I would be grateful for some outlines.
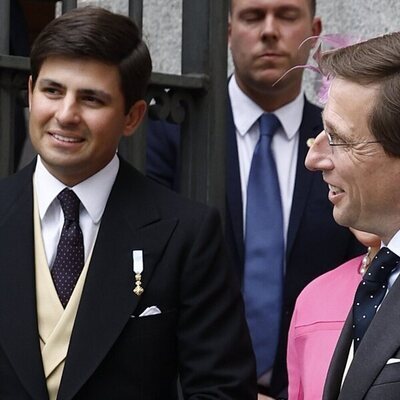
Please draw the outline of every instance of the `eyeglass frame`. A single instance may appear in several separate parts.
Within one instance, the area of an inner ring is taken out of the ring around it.
[[[337,143],[333,143],[331,134],[324,129],[324,132],[328,140],[328,142],[329,146],[334,147],[352,146],[364,144],[383,143],[379,140],[371,141],[355,142]]]

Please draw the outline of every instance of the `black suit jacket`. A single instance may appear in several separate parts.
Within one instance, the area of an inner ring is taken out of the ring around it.
[[[350,311],[338,341],[329,369],[324,389],[323,400],[398,400],[400,396],[400,362],[387,363],[391,359],[400,360],[400,282],[398,278],[385,298],[373,319],[360,344],[341,388],[342,379],[352,340],[352,312]]]
[[[256,399],[255,367],[238,284],[227,262],[217,211],[188,201],[144,177],[121,159],[121,165],[104,212],[91,260],[74,326],[58,396],[59,400],[76,400],[177,399],[177,377],[179,373],[184,396],[191,399]],[[32,181],[34,162],[22,171],[0,182],[0,314],[0,398],[14,400],[48,400],[39,344],[35,292]],[[132,269],[132,252],[136,248],[144,251],[143,294],[139,297],[132,292],[135,281]],[[154,316],[138,317],[149,306],[158,306],[163,313]]]
[[[304,287],[314,278],[365,251],[348,229],[338,226],[332,217],[332,206],[328,200],[328,188],[322,177],[322,173],[311,172],[306,169],[304,163],[308,148],[306,139],[315,137],[322,131],[321,109],[305,100],[302,122],[300,126],[298,156],[294,192],[287,236],[286,267],[281,333],[274,369],[270,394],[274,396],[284,393],[287,386],[286,355],[287,336],[296,298]],[[230,102],[228,108],[226,195],[226,239],[234,261],[234,267],[241,280],[243,276],[244,262],[243,218],[239,164],[235,129]],[[157,181],[176,188],[176,177],[175,172],[179,167],[179,157],[175,165],[173,161],[174,155],[169,149],[179,145],[179,127],[160,121],[150,121],[148,134],[147,163],[147,174]],[[179,153],[175,148],[174,154]]]

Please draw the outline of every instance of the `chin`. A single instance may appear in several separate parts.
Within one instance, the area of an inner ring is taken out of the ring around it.
[[[354,227],[354,224],[351,217],[348,215],[347,215],[339,210],[338,211],[335,205],[333,212],[333,217],[336,223],[342,226],[347,227]]]

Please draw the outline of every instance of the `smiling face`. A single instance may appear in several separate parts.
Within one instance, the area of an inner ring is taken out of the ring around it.
[[[281,76],[293,66],[306,64],[311,46],[310,41],[299,49],[300,44],[307,38],[319,34],[321,30],[321,23],[319,18],[313,18],[309,0],[232,0],[229,27],[229,41],[235,68],[235,75],[239,85],[246,94],[260,104],[265,94],[285,93],[284,104],[293,99],[300,93],[302,74],[302,70],[293,71],[275,87],[271,87]]]
[[[329,185],[329,199],[334,205],[333,216],[340,225],[355,227],[356,229],[378,234],[386,244],[400,227],[400,159],[387,155],[379,143],[363,143],[376,140],[370,130],[367,122],[379,89],[375,86],[363,86],[337,78],[332,82],[327,103],[323,113],[324,128],[337,142],[348,143],[360,143],[346,146],[330,147],[325,132],[321,132],[310,149],[306,159],[306,167],[311,170],[319,170],[323,172],[324,179]]]
[[[86,179],[105,167],[115,154],[121,137],[131,135],[141,121],[146,109],[145,101],[137,101],[126,115],[124,108],[124,99],[120,87],[120,79],[117,67],[93,60],[80,60],[61,57],[49,57],[42,65],[34,87],[31,78],[29,84],[29,98],[30,118],[29,122],[30,138],[35,149],[41,157],[45,166],[51,174],[68,186],[72,186]]]

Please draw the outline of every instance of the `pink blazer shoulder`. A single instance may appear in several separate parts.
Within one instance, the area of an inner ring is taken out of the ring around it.
[[[342,328],[353,302],[354,295],[361,278],[359,268],[363,257],[361,256],[347,262],[312,281],[301,293],[296,302],[289,332],[287,360],[289,379],[289,400],[320,400],[322,396],[324,383],[332,355]]]

